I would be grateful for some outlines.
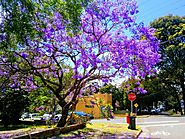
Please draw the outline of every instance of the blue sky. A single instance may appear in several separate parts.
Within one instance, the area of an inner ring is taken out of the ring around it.
[[[138,8],[139,12],[136,17],[137,17],[137,22],[144,22],[145,25],[149,25],[149,23],[158,18],[164,16],[169,15],[169,14],[181,16],[185,16],[185,0],[137,0],[138,4]],[[116,78],[115,79],[112,83],[113,84],[120,85],[124,80],[125,79]]]
[[[185,0],[137,0],[139,9],[138,7],[139,12],[137,16],[137,20],[145,23],[145,25],[149,25],[149,23],[153,21],[153,20],[166,15],[172,14],[174,15],[185,16]]]

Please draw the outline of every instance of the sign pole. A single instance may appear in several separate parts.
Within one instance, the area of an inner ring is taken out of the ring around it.
[[[129,93],[128,96],[128,98],[131,102],[131,117],[133,113],[133,102],[136,98],[136,97],[135,93]]]
[[[131,117],[133,114],[133,101],[131,101]]]

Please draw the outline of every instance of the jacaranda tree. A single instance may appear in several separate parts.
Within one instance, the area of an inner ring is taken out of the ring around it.
[[[157,38],[153,36],[154,30],[150,28],[146,27],[142,24],[136,24],[135,19],[135,14],[138,12],[136,2],[133,0],[128,1],[126,0],[97,0],[90,3],[84,10],[80,17],[81,20],[80,24],[81,24],[79,33],[75,34],[66,29],[68,22],[60,14],[56,12],[53,18],[43,19],[47,25],[46,28],[36,28],[44,33],[43,38],[39,38],[34,41],[28,41],[27,46],[23,48],[15,51],[11,59],[3,55],[1,59],[0,75],[11,79],[9,86],[16,87],[14,86],[19,86],[28,91],[44,86],[56,96],[59,104],[62,108],[62,117],[57,125],[61,127],[65,125],[69,109],[74,108],[77,102],[78,98],[82,96],[88,83],[98,80],[102,80],[103,82],[107,82],[117,75],[123,77],[125,76],[142,77],[153,72],[152,67],[159,61],[158,46]],[[65,80],[65,78],[69,78],[72,80]]]

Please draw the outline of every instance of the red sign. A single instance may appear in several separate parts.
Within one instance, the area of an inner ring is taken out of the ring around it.
[[[131,101],[133,101],[137,98],[136,97],[135,93],[129,93],[128,95],[128,99]]]

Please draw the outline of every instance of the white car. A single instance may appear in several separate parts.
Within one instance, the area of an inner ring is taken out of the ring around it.
[[[161,110],[159,108],[155,109],[157,108],[153,108],[151,111],[152,114],[157,114],[161,112]]]
[[[47,120],[51,119],[52,115],[53,114],[44,114],[41,118],[41,120]]]
[[[62,116],[62,114],[56,114],[54,118],[55,120],[59,121]]]
[[[24,113],[21,117],[22,120],[40,120],[40,118],[39,113]]]

